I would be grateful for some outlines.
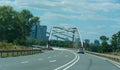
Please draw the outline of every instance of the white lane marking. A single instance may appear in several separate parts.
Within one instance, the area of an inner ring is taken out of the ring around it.
[[[107,58],[98,56],[97,55],[87,54],[95,57],[96,57],[103,60],[108,61],[117,67],[120,68],[120,63],[114,61]]]
[[[51,60],[48,62],[56,62],[56,60]]]
[[[71,67],[79,61],[79,55],[76,57],[78,57],[77,60],[67,67],[62,70],[66,70]]]
[[[53,49],[58,50],[65,50],[67,49],[59,48],[53,47]]]
[[[108,61],[120,69],[120,63],[118,63],[114,61],[108,59],[107,61]]]
[[[24,62],[20,62],[23,64],[30,63],[27,61],[22,61]]]
[[[119,64],[114,64],[119,68],[120,70],[120,65]]]
[[[74,62],[77,58],[77,54],[73,52],[69,51],[70,52],[74,54],[75,56],[75,58],[67,63],[53,70],[58,70],[65,67],[70,64]]]
[[[41,58],[37,59],[40,61],[44,59]]]

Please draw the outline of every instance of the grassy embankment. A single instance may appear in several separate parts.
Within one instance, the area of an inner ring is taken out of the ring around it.
[[[120,56],[120,52],[114,52],[110,53],[106,53],[112,55]]]
[[[25,51],[19,52],[21,51],[17,52],[19,51],[15,51],[13,52],[1,52],[3,53],[0,52],[0,57],[4,58],[7,57],[11,57],[22,56],[29,55],[39,53],[41,52],[35,51]],[[11,43],[1,42],[0,43],[0,51],[6,50],[12,50],[10,51],[15,50],[32,50],[32,48],[27,48],[23,46],[16,46]]]

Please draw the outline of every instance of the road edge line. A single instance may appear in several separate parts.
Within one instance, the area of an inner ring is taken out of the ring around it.
[[[77,56],[78,55],[73,52],[69,51],[70,52],[74,54],[75,56],[76,57],[72,60],[63,65],[58,67],[59,68],[54,69],[54,70],[58,70],[68,65],[76,60]]]
[[[66,70],[71,67],[78,62],[80,58],[78,54],[77,56],[77,60],[62,70]]]

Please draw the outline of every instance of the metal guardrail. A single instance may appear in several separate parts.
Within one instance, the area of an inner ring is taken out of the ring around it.
[[[0,57],[2,58],[6,57],[10,57],[21,56],[34,54],[42,52],[42,50],[38,49],[34,50],[0,50]]]
[[[87,53],[99,56],[103,57],[116,61],[120,63],[120,56],[117,56],[105,54],[98,53],[87,51],[86,50]]]

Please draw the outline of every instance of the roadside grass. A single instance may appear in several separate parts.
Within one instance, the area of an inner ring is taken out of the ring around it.
[[[120,56],[120,52],[113,52],[109,53],[106,53],[112,55]]]
[[[42,51],[42,49],[40,53],[40,51],[36,51],[32,50],[32,47],[27,47],[23,46],[15,45],[11,43],[4,42],[0,42],[0,58],[13,57],[21,56],[25,56],[35,54],[41,53]],[[27,51],[29,50],[30,50],[32,51]],[[8,52],[3,52],[6,51]],[[25,49],[26,51],[24,51]]]
[[[94,52],[86,51],[87,53],[99,56],[107,58],[115,61],[120,63],[120,57],[119,59],[120,56],[117,55],[119,55],[119,53],[115,54],[111,53],[107,53],[101,54],[103,53],[98,53]],[[116,56],[117,56],[119,57],[113,57]],[[111,55],[112,55],[114,56],[110,56]]]
[[[0,52],[1,50],[0,54],[0,58],[13,57],[21,56],[25,56],[35,54],[42,53],[42,50],[54,50],[51,48],[41,48],[40,52],[39,50],[37,51],[35,51],[31,48],[33,47],[20,46],[12,44],[13,43],[0,42]],[[8,51],[9,52],[4,52],[4,51]],[[27,51],[30,50],[32,51]],[[26,51],[25,52],[25,50],[26,50]],[[3,51],[3,52],[2,53],[2,51]]]
[[[9,51],[7,52],[0,52],[0,58],[14,57],[21,56],[25,56],[29,55],[38,54],[44,52],[42,50],[48,50],[49,51],[54,49],[50,48],[41,48],[41,50],[38,49],[37,51],[33,50],[32,48],[28,48],[21,46],[23,48],[18,47],[14,49],[7,50],[5,49],[1,49],[1,51]],[[30,50],[32,51],[27,51]],[[26,51],[25,52],[25,50],[26,50]]]

